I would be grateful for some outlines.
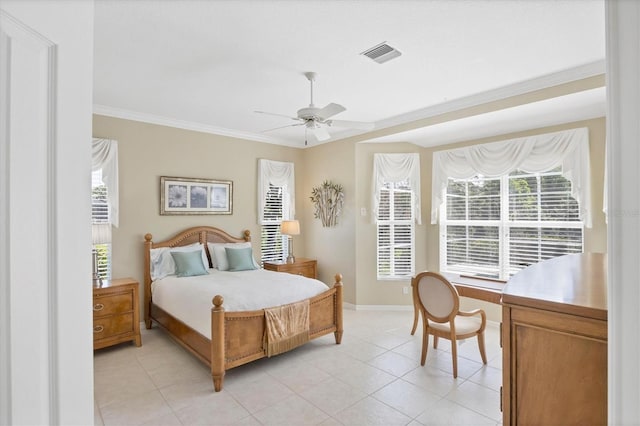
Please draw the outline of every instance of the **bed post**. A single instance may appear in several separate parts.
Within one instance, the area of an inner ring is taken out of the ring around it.
[[[336,344],[340,344],[343,333],[343,291],[342,274],[336,274],[334,287],[336,290],[335,299],[335,308],[336,330],[334,333]]]
[[[222,389],[225,372],[225,312],[222,306],[224,300],[221,295],[216,295],[212,301],[214,306],[211,311],[211,373],[215,391],[218,392]]]
[[[151,296],[151,282],[150,267],[151,263],[150,258],[150,252],[152,244],[152,234],[148,233],[144,236],[145,240],[144,245],[145,250],[144,257],[144,266],[145,264],[144,273],[144,319],[145,325],[147,329],[152,329],[152,324],[150,316]]]

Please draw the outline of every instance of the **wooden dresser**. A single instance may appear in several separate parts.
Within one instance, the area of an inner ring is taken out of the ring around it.
[[[607,307],[606,254],[576,254],[551,259],[531,266],[514,276],[504,287],[502,300],[503,306],[502,340],[503,352],[503,377],[502,404],[504,425],[605,425],[607,421]]]
[[[294,263],[278,262],[264,262],[264,269],[281,272],[285,272],[304,276],[310,278],[317,279],[317,262],[315,259],[297,258]]]
[[[93,334],[94,350],[120,343],[134,340],[136,346],[141,346],[138,291],[139,285],[137,281],[131,278],[122,278],[103,282],[102,287],[93,287]]]

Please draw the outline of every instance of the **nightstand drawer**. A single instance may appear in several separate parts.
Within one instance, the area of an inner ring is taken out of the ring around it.
[[[294,265],[290,267],[290,268],[282,272],[287,272],[292,274],[306,276],[306,277],[315,278],[315,273],[314,269],[312,265],[304,265],[296,266],[298,265]]]
[[[294,263],[276,262],[264,262],[263,266],[265,270],[268,270],[280,272],[284,272],[303,276],[314,279],[317,278],[317,261],[314,259],[297,258]]]
[[[98,295],[93,298],[93,314],[94,318],[109,315],[133,311],[133,295],[131,290],[116,294],[111,294],[102,296]]]
[[[141,345],[141,339],[139,327],[139,313],[138,282],[131,278],[121,278],[110,280],[104,280],[100,287],[94,287],[92,304],[93,316],[93,342],[94,350],[103,348],[124,342],[133,341],[137,347]]]
[[[98,320],[94,320],[93,334],[95,340],[103,339],[121,334],[130,333],[134,331],[133,313],[128,313],[106,317]]]

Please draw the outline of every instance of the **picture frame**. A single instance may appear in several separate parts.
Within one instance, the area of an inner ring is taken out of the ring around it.
[[[233,181],[226,180],[173,177],[161,176],[160,181],[160,215],[203,215],[232,214],[233,208]]]

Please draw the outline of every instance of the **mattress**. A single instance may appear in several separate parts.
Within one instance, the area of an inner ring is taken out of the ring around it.
[[[211,316],[212,300],[214,296],[221,295],[224,299],[223,306],[226,312],[258,310],[295,302],[312,297],[327,291],[329,287],[320,281],[297,275],[261,269],[233,272],[210,269],[208,275],[185,277],[170,276],[154,281],[151,285],[153,303],[198,332],[211,340]]]

